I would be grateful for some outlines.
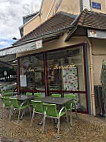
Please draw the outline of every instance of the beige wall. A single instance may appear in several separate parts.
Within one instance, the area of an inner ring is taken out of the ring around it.
[[[56,13],[62,11],[72,14],[77,15],[80,13],[80,0],[43,0],[42,6],[41,8],[41,12],[39,16],[37,16],[34,18],[29,22],[23,26],[24,31],[24,35],[28,34],[30,32],[36,28],[38,26],[54,15]],[[102,9],[100,10],[90,8],[92,9],[90,10],[97,12],[106,13],[106,0],[91,0],[91,2],[94,1],[92,2],[97,2],[101,3],[101,7]],[[56,10],[57,5],[59,5],[58,9]],[[60,6],[59,4],[60,2]]]
[[[78,15],[80,12],[79,0],[71,0],[71,3],[70,0],[62,0],[61,4],[57,10],[57,11],[56,10],[57,4],[58,6],[60,0],[54,1],[56,0],[44,0],[42,6],[40,16],[37,16],[30,21],[31,22],[26,23],[23,27],[24,31],[23,29],[24,33],[23,31],[24,35],[25,35],[32,31],[33,30],[38,26],[54,15],[56,12],[63,11],[69,13],[76,15]]]
[[[58,10],[59,11],[63,11],[71,14],[78,15],[80,12],[80,0],[70,0],[72,1],[68,0],[63,0]],[[61,0],[57,0],[57,5],[58,3],[58,2]]]
[[[106,0],[91,0],[91,2],[94,2],[101,3],[101,10],[91,8],[91,10],[96,12],[105,13],[106,15]]]
[[[80,44],[81,43],[86,42],[86,38],[85,40],[82,36],[81,38],[77,37],[73,38],[75,37],[71,38],[72,39],[68,42],[64,42],[65,38],[66,38],[67,34],[64,34],[64,35],[59,38],[60,39],[49,41],[51,42],[47,42],[43,44],[43,48],[32,51],[22,53],[18,53],[17,56],[18,57],[19,57],[23,56],[37,53],[42,52],[49,50],[58,49],[59,48],[63,48],[67,46],[71,46],[76,44]]]
[[[94,85],[100,85],[101,84],[100,79],[102,65],[102,61],[105,60],[106,60],[106,40],[93,39],[91,40],[92,44],[92,49],[93,59],[93,63],[94,77]]]
[[[41,22],[43,22],[55,14],[53,14],[54,12],[54,8],[55,2],[52,0],[44,0],[43,3],[41,11]]]
[[[43,22],[52,16],[56,13],[62,11],[76,15],[78,15],[80,12],[80,8],[79,3],[80,5],[80,0],[71,0],[71,3],[70,0],[60,0],[62,1],[58,0],[44,0],[41,12],[42,16],[42,18],[41,16],[42,22]],[[59,8],[56,8],[57,7]]]
[[[23,30],[23,34],[25,35],[29,33],[34,30],[34,29],[40,25],[41,21],[39,14],[38,16],[37,16],[31,20],[31,21],[24,25]]]

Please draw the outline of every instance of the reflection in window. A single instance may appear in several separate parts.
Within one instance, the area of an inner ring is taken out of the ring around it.
[[[56,90],[73,91],[85,91],[85,84],[84,71],[83,54],[83,49],[82,47],[79,47],[75,48],[70,48],[58,51],[48,53],[47,57],[48,71],[48,82],[49,90]]]
[[[21,58],[20,62],[20,80],[21,88],[23,88],[23,87],[29,90],[44,90],[44,70],[43,59],[43,55],[41,54],[39,55],[35,55],[27,57],[25,57]],[[24,78],[24,80],[22,79],[21,78]]]

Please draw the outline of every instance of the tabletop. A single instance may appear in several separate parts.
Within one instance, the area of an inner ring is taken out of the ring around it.
[[[38,100],[40,100],[45,103],[57,104],[58,105],[63,105],[70,101],[71,101],[73,100],[68,98],[64,98],[58,97],[60,98],[56,97],[47,96],[45,97]],[[35,99],[33,100],[37,100],[39,99]]]
[[[17,98],[19,102],[20,101],[24,101],[29,100],[36,98],[32,95],[29,96],[25,95],[17,95],[10,97],[13,98]]]

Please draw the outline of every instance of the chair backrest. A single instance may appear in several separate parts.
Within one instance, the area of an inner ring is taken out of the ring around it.
[[[26,95],[31,96],[33,94],[31,92],[27,92]]]
[[[18,102],[17,98],[12,98],[11,96],[10,101],[11,99],[11,104],[13,108],[19,108],[20,107]]]
[[[61,94],[53,94],[50,96],[55,97],[61,97]]]
[[[5,96],[9,96],[7,97],[12,96],[13,96],[13,90],[5,90],[7,91],[3,91],[3,95]]]
[[[43,103],[41,101],[37,101],[33,100],[31,102],[33,106],[35,112],[43,113],[44,112],[43,109]]]
[[[67,110],[72,110],[73,106],[74,105],[76,96],[73,94],[64,94],[64,96],[65,98],[74,99],[70,102],[66,103],[66,106]]]
[[[73,94],[64,94],[64,97],[67,98],[71,99],[75,99],[77,97]]]
[[[73,103],[71,102],[67,102],[65,105],[66,109],[71,111],[73,107]]]
[[[3,103],[3,104],[6,108],[10,108],[11,106],[11,102],[9,98],[10,97],[4,97],[6,96],[2,97]]]
[[[43,103],[44,112],[45,112],[47,116],[56,117],[58,117],[58,113],[56,104],[53,104]]]
[[[34,93],[35,98],[39,98],[38,99],[42,98],[42,93]]]

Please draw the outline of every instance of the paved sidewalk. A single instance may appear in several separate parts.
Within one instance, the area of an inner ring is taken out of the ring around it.
[[[30,127],[30,121],[31,119],[27,113],[26,115],[20,123],[17,123],[17,117],[15,116],[13,116],[11,121],[8,120],[7,115],[5,115],[4,119],[0,119],[0,137],[6,139],[4,138],[8,138],[11,140],[9,141],[7,139],[6,142],[9,142],[106,142],[106,121],[104,121],[98,118],[88,115],[83,114],[79,114],[79,119],[76,119],[75,114],[73,114],[73,127],[70,129],[69,130],[69,126],[65,120],[65,118],[61,119],[61,126],[60,135],[57,134],[56,131],[57,133],[56,127],[50,119],[48,120],[47,121],[46,126],[46,130],[44,134],[42,131],[42,126],[37,124],[42,120],[42,116],[41,115],[37,115],[34,120],[33,127]],[[0,115],[1,113],[1,106],[0,108]],[[5,142],[6,141],[3,141],[0,142]]]

